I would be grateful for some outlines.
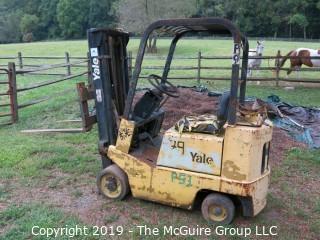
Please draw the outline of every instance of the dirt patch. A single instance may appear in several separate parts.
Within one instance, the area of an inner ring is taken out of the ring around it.
[[[80,180],[71,182],[67,180],[70,176],[58,170],[53,170],[47,178],[47,181],[41,181],[35,186],[25,186],[24,184],[20,184],[18,179],[5,182],[6,188],[14,193],[8,201],[18,204],[25,203],[23,204],[41,203],[53,206],[61,209],[65,212],[70,213],[78,217],[86,223],[92,223],[97,222],[92,219],[92,213],[100,209],[102,201],[99,201],[100,197],[96,188],[94,177],[87,175],[82,175],[81,178],[90,179],[92,184],[88,185]],[[53,184],[54,181],[61,179],[61,175],[66,179]],[[9,202],[4,204],[4,206],[9,205]]]
[[[163,107],[165,111],[165,117],[163,125],[163,129],[167,129],[174,125],[181,118],[186,115],[199,114],[215,113],[218,107],[218,97],[210,97],[205,93],[197,92],[191,89],[179,89],[180,93],[180,98],[171,98],[167,101]]]
[[[181,118],[186,115],[198,114],[215,113],[218,107],[218,97],[209,97],[206,92],[197,92],[192,89],[184,88],[179,88],[179,98],[169,98],[164,105],[163,108],[165,111],[165,118],[162,127],[165,131],[166,130],[171,127]],[[135,97],[135,102],[142,96],[144,92],[138,92]]]
[[[274,127],[273,130],[273,136],[271,144],[270,153],[270,161],[272,165],[276,165],[280,164],[282,159],[283,160],[286,156],[286,152],[290,149],[296,147],[302,147],[302,148],[306,147],[303,143],[299,143],[297,142],[293,139],[283,130],[276,127]]]

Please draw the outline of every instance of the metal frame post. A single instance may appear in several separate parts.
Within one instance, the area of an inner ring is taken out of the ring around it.
[[[133,70],[132,65],[132,53],[130,50],[128,53],[128,75],[129,81],[131,80],[132,76],[132,68]]]
[[[246,87],[247,77],[248,59],[249,43],[246,37],[242,36],[243,52],[242,50],[243,55],[242,57],[241,72],[240,91],[240,98],[239,100],[240,104],[244,104],[245,102]]]
[[[170,69],[171,64],[173,57],[174,52],[176,47],[176,45],[178,41],[181,37],[182,35],[180,34],[178,35],[176,35],[171,42],[170,48],[168,54],[165,65],[162,75],[162,83],[165,83],[166,78],[167,79]]]

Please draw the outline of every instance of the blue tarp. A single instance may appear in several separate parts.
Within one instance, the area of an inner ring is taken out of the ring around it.
[[[320,148],[320,109],[298,106],[294,106],[285,102],[281,102],[279,97],[275,95],[268,96],[267,102],[272,105],[280,111],[283,116],[279,116],[281,115],[276,113],[272,119],[275,126],[285,130],[296,140],[307,144],[311,148]]]

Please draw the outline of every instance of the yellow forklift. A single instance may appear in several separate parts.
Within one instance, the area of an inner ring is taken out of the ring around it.
[[[89,29],[88,34],[91,69],[99,136],[99,150],[102,157],[103,169],[97,178],[97,184],[101,193],[109,199],[123,200],[130,191],[133,197],[191,210],[197,201],[201,201],[201,209],[203,217],[212,224],[228,224],[233,220],[236,209],[240,209],[244,216],[256,216],[266,205],[266,198],[269,184],[270,168],[268,163],[270,143],[272,136],[272,124],[266,117],[263,107],[245,101],[247,63],[249,46],[246,38],[230,21],[219,18],[195,18],[191,19],[176,19],[160,20],[153,23],[146,29],[142,36],[132,77],[128,68],[128,58],[126,48],[129,38],[129,34],[121,30],[99,29]],[[168,97],[179,97],[179,89],[168,81],[168,74],[177,42],[183,36],[195,35],[199,33],[210,35],[231,35],[233,40],[230,59],[232,67],[230,92],[222,96],[217,114],[186,116],[169,129],[163,132],[161,128],[165,113],[162,107]],[[148,38],[155,32],[173,37],[169,50],[162,76],[152,74],[147,78],[153,88],[147,89],[139,100],[134,99]]]

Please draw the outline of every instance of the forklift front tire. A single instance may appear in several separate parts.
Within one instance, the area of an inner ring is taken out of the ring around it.
[[[101,171],[97,178],[97,185],[100,192],[101,193],[106,197],[110,199],[117,200],[121,200],[128,194],[130,189],[129,186],[128,178],[125,172],[116,165],[117,164],[112,164],[106,168]]]
[[[204,218],[206,220],[211,224],[218,225],[226,225],[231,223],[234,217],[235,213],[235,207],[233,201],[228,197],[224,195],[216,193],[211,193],[203,200],[201,208],[201,211]]]

